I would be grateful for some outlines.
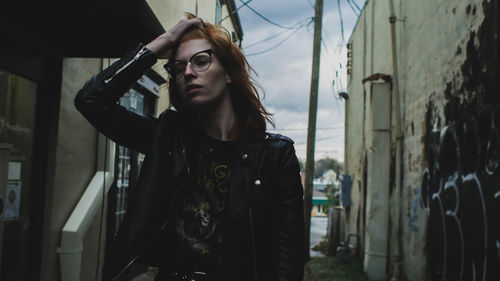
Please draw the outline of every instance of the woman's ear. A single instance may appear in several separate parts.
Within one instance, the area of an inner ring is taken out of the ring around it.
[[[228,84],[232,83],[231,77],[226,73],[226,78],[225,76],[226,81]]]

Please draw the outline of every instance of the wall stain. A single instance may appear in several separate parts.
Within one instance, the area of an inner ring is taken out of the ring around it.
[[[417,188],[411,189],[410,187],[409,192],[410,192],[409,197],[411,204],[408,207],[407,215],[408,217],[408,226],[410,231],[413,232],[419,232],[420,230],[418,226],[417,227],[419,218],[418,214],[419,200],[419,188]]]

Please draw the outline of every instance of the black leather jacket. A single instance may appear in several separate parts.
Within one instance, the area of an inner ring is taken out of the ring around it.
[[[189,178],[190,169],[187,159],[190,141],[197,138],[201,130],[176,111],[166,110],[158,118],[140,116],[127,110],[118,104],[118,100],[139,77],[156,62],[155,55],[140,46],[97,75],[93,76],[78,93],[75,99],[75,106],[98,130],[117,143],[129,147],[146,155],[136,188],[133,192],[126,216],[107,251],[103,268],[103,280],[121,280],[133,262],[145,262],[168,267],[168,260],[176,257],[174,253],[168,252],[168,235],[172,218],[172,203]],[[224,258],[228,280],[263,280],[303,281],[304,243],[303,194],[298,163],[292,142],[289,138],[275,134],[267,134],[261,137],[239,138],[234,161],[226,206],[230,213],[228,226],[224,233]]]

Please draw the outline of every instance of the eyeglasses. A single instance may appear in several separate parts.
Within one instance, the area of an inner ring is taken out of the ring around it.
[[[211,55],[213,51],[211,49],[207,49],[196,53],[187,61],[177,60],[168,63],[164,65],[164,67],[168,74],[171,79],[179,79],[184,76],[184,74],[189,63],[193,71],[197,72],[201,72],[206,70],[210,67],[211,63]]]

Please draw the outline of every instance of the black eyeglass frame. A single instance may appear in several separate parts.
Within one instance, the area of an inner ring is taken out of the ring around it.
[[[208,53],[210,60],[208,67],[206,69],[196,72],[202,72],[210,68],[212,62],[212,58],[211,56],[214,50],[210,49],[206,49],[198,52],[192,55],[187,61],[179,60],[175,60],[171,62],[165,63],[164,67],[170,79],[176,80],[178,78],[175,74],[174,67],[173,67],[175,63],[179,63],[180,62],[185,64],[184,72],[187,67],[188,63],[192,63],[193,58],[202,53]]]

